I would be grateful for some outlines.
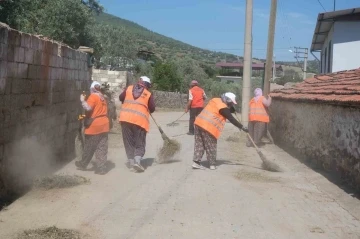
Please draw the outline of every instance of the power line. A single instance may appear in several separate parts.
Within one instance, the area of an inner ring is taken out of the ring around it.
[[[318,2],[324,10],[326,12],[327,12],[320,0],[317,0]]]

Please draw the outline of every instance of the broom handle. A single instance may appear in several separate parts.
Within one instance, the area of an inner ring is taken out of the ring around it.
[[[185,111],[179,118],[169,124],[173,124],[174,123],[183,117],[186,113]]]
[[[152,115],[151,113],[150,115],[151,117],[158,128],[161,134],[165,134],[164,133],[162,129],[157,123],[153,116]]]
[[[255,148],[256,148],[257,151],[259,151],[259,148],[257,147],[249,133],[247,133],[247,135]],[[241,123],[241,121],[238,117],[236,113],[237,112],[234,113],[238,121]]]

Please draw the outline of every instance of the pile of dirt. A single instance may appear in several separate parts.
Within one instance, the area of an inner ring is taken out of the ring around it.
[[[181,147],[180,143],[175,140],[169,139],[165,139],[164,142],[163,147],[159,150],[158,155],[158,163],[165,163],[170,160],[171,160],[174,155],[180,151]]]
[[[267,175],[263,173],[257,172],[253,172],[242,170],[238,172],[235,175],[236,178],[243,181],[260,182],[265,182],[269,183],[278,182],[280,181],[278,177],[272,177]]]
[[[37,229],[25,230],[25,231],[18,235],[17,239],[80,239],[84,238],[80,233],[74,230],[66,229],[60,229],[54,226],[52,227]]]
[[[84,184],[89,184],[90,180],[84,177],[76,175],[53,175],[51,176],[46,176],[35,180],[34,185],[35,188],[38,188],[48,190],[58,188],[67,188],[76,186]]]
[[[240,138],[235,136],[228,136],[230,137],[226,138],[226,141],[231,142],[236,142],[236,143],[240,142]]]

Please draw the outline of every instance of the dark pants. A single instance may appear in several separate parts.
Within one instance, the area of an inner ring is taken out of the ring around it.
[[[100,168],[104,166],[106,162],[107,158],[108,150],[108,133],[100,133],[102,134],[92,135],[85,135],[84,151],[82,157],[81,164],[85,167],[88,165],[92,158],[95,153],[95,155],[96,161],[94,162],[95,166]]]
[[[189,133],[194,133],[194,123],[195,119],[201,112],[203,108],[202,107],[200,108],[190,108],[190,112],[189,129]]]
[[[266,123],[257,121],[251,121],[248,123],[248,127],[249,133],[251,137],[256,145],[261,146],[261,139],[264,135],[266,127]],[[247,145],[250,146],[252,145],[251,141],[249,139]]]
[[[135,157],[143,157],[145,153],[146,141],[146,134],[147,134],[146,130],[137,125],[125,122],[121,122],[123,141],[126,153],[128,160],[134,160]]]

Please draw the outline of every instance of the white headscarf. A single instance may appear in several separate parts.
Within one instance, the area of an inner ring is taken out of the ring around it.
[[[92,94],[96,94],[100,96],[101,100],[104,100],[104,98],[103,94],[99,91],[95,89],[95,86],[101,86],[101,84],[99,82],[95,81],[93,81],[90,87],[90,93]]]

